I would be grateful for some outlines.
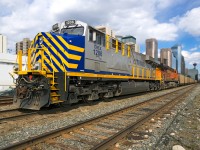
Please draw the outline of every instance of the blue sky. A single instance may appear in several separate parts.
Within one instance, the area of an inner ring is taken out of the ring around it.
[[[0,0],[0,33],[6,35],[8,39],[8,48],[15,49],[15,43],[21,40],[25,37],[33,38],[38,32],[45,31],[49,31],[52,25],[58,22],[61,22],[65,20],[74,19],[80,20],[94,26],[99,25],[106,25],[113,29],[116,34],[123,35],[132,35],[137,38],[137,42],[141,47],[141,52],[143,53],[145,49],[145,39],[150,38],[156,38],[158,41],[159,49],[171,47],[177,43],[182,45],[182,53],[185,58],[187,68],[192,68],[192,65],[195,61],[199,70],[200,70],[200,0],[132,0],[89,0],[85,1],[79,0],[17,0]]]

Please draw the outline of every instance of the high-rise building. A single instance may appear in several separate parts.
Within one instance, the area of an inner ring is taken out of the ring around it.
[[[172,67],[172,52],[170,48],[162,48],[160,53],[161,63],[162,63],[170,67]]]
[[[157,61],[158,59],[158,43],[156,39],[152,38],[150,39],[146,39],[146,54],[156,59]]]
[[[23,41],[17,42],[16,45],[16,55],[20,49],[21,51],[22,49],[23,54],[27,54],[27,51],[30,46],[31,42],[29,38],[24,38]]]
[[[176,69],[177,64],[177,60],[174,54],[172,52],[172,66],[170,66],[174,69]]]
[[[177,73],[185,74],[185,63],[184,58],[181,53],[182,50],[181,45],[177,45],[179,44],[175,45],[172,47],[171,47],[173,55],[176,59],[176,70],[179,72]]]
[[[185,61],[183,56],[182,55],[181,62],[181,74],[184,74],[185,76]]]
[[[0,53],[7,53],[7,37],[1,34],[0,35]]]

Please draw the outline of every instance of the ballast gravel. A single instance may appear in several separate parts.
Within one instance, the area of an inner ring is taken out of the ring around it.
[[[183,98],[183,102],[176,105],[172,110],[172,111],[166,114],[161,118],[157,119],[159,118],[154,119],[154,124],[153,122],[151,126],[146,126],[147,129],[139,129],[139,131],[142,131],[148,135],[148,139],[137,140],[133,140],[131,146],[128,146],[122,145],[121,149],[136,150],[142,150],[146,149],[155,150],[175,150],[176,147],[181,147],[185,150],[195,149],[200,149],[200,108],[200,85],[197,85],[195,89],[187,96]],[[151,132],[148,132],[150,128]]]
[[[4,147],[29,138],[30,137],[36,136],[41,134],[47,132],[60,128],[80,122],[106,113],[126,107],[152,98],[161,95],[168,93],[170,94],[171,92],[181,88],[183,88],[184,87],[179,87],[175,89],[171,89],[155,92],[153,92],[145,94],[138,96],[132,96],[134,97],[124,99],[107,101],[103,101],[93,105],[87,106],[80,106],[71,110],[54,114],[44,114],[39,117],[37,117],[38,119],[33,118],[29,124],[29,122],[31,118],[28,120],[20,121],[20,123],[16,124],[16,126],[12,124],[13,127],[12,130],[5,132],[2,135],[2,131],[9,125],[9,122],[1,124],[0,125],[0,149]],[[185,103],[187,104],[190,101],[200,92],[200,86],[199,86],[192,92],[191,92],[190,96]],[[159,139],[157,139],[157,135],[153,135],[156,137],[149,141],[148,140],[143,142],[142,145],[146,146],[150,146],[149,144],[155,143],[155,141]],[[165,119],[166,122],[163,123],[166,128],[169,126],[173,119]],[[155,134],[162,134],[164,130],[159,132]],[[2,110],[6,108],[1,108],[1,110]],[[177,113],[176,110],[175,113]],[[15,121],[18,122],[18,120]]]

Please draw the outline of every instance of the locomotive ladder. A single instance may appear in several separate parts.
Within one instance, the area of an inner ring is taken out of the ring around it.
[[[60,96],[58,92],[59,92],[58,83],[57,81],[56,83],[57,79],[57,78],[54,73],[50,72],[47,72],[47,78],[49,79],[50,83],[50,87],[51,93],[50,91],[51,101],[52,104],[63,102],[63,100],[60,100]]]
[[[50,62],[48,64],[51,66],[52,70],[51,72],[46,66],[44,62],[44,65],[42,66],[42,70],[43,68],[46,72],[46,76],[49,80],[50,86],[50,91],[51,103],[54,104],[59,103],[64,101],[62,100],[60,100],[59,90],[61,89],[58,88],[58,84],[57,80],[58,78],[55,74],[55,70],[52,68],[54,68],[53,66],[53,62],[51,57],[51,53],[49,53],[48,51],[44,51],[48,54],[47,55],[46,54],[44,58],[44,54],[42,51],[41,59],[43,56],[43,61],[44,59],[47,63],[48,62],[50,58]]]

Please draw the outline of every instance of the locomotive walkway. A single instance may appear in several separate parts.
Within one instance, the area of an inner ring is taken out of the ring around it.
[[[191,90],[195,86],[188,86],[188,87],[180,89],[176,91],[171,93],[170,96],[167,94],[150,99],[144,102],[139,103],[116,111],[102,115],[101,116],[84,121],[62,128],[46,133],[40,135],[35,137],[32,137],[28,139],[3,148],[4,149],[23,149],[27,148],[32,149],[36,148],[41,149],[57,148],[66,149],[79,149],[80,147],[83,149],[104,149],[115,146],[116,143],[130,134],[134,130],[141,127],[147,122],[151,120],[155,116],[168,113],[170,109],[172,109],[175,105],[175,104],[180,102],[182,97]]]

